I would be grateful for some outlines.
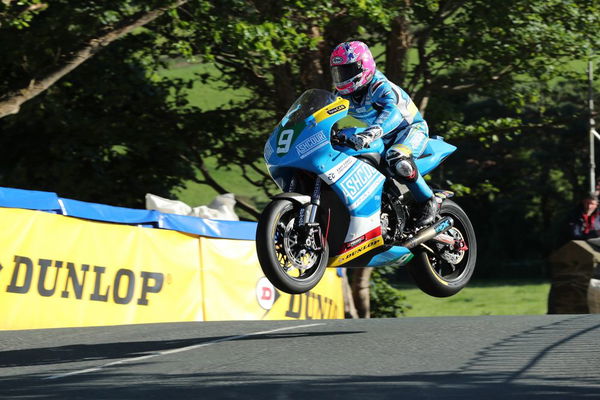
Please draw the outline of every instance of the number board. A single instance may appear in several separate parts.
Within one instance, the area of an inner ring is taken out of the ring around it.
[[[290,150],[293,144],[306,125],[305,121],[302,121],[292,126],[282,126],[277,134],[275,145],[275,152],[278,156],[282,157],[286,155]]]

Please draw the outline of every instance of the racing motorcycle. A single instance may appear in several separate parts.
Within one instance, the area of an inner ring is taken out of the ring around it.
[[[306,91],[295,101],[269,137],[264,148],[264,155],[270,175],[283,193],[274,196],[259,218],[256,236],[257,255],[263,272],[275,287],[292,295],[308,291],[318,284],[327,267],[375,267],[387,265],[406,266],[417,286],[427,294],[437,297],[451,296],[465,287],[474,272],[477,248],[474,230],[466,213],[453,201],[451,191],[434,190],[440,209],[439,215],[432,225],[424,227],[414,226],[418,207],[410,195],[408,189],[398,181],[381,156],[384,150],[383,140],[377,139],[367,148],[355,151],[343,139],[366,128],[339,128],[337,122],[348,115],[349,102],[326,90],[312,89]],[[428,174],[456,149],[439,137],[430,137],[424,152],[415,162],[422,175]]]

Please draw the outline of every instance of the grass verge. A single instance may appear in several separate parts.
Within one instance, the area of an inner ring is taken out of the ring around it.
[[[406,316],[412,317],[431,316],[465,316],[488,315],[539,315],[547,313],[547,301],[550,283],[542,280],[511,280],[507,281],[499,281],[471,282],[467,287],[457,294],[447,298],[435,298],[424,293],[414,286],[404,285],[397,287],[399,294],[406,297],[405,302],[412,307],[406,311]]]

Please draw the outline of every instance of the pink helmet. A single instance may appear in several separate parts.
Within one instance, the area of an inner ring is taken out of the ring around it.
[[[333,81],[337,91],[341,94],[349,94],[355,92],[369,83],[375,74],[376,68],[375,62],[371,53],[367,45],[359,41],[352,41],[339,44],[333,51],[330,58],[330,63]]]

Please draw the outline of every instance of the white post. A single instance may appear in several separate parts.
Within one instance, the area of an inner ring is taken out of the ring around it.
[[[589,85],[588,92],[588,104],[590,117],[589,122],[589,139],[590,167],[590,193],[595,191],[596,184],[595,173],[595,151],[594,144],[595,136],[599,136],[595,129],[594,111],[593,88],[593,63],[591,59],[588,62],[588,81]]]

